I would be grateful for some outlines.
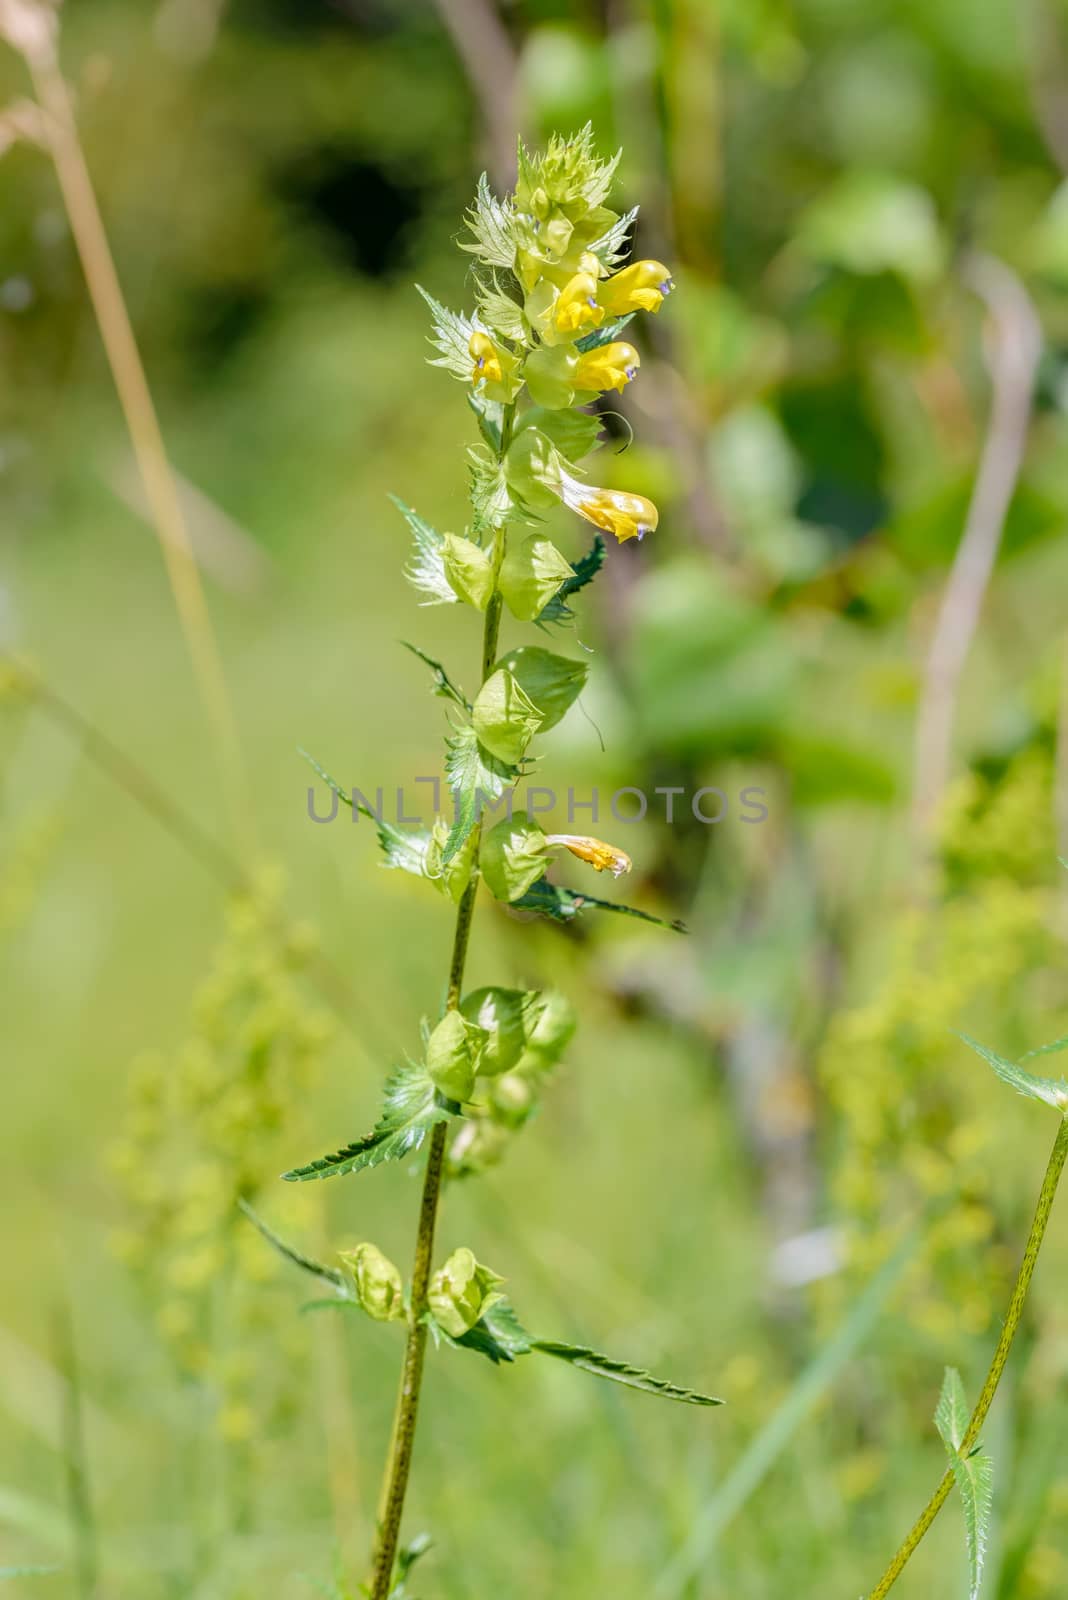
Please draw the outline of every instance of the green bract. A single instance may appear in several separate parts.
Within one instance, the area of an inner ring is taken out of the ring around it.
[[[498,823],[486,834],[482,842],[480,861],[486,884],[497,899],[509,902],[519,899],[544,873],[549,854],[543,831],[524,811],[516,811],[511,818]]]
[[[487,1039],[480,1028],[472,1025],[457,1010],[449,1010],[430,1036],[426,1050],[426,1065],[429,1076],[437,1088],[450,1099],[461,1102],[470,1098]]]
[[[402,1320],[405,1314],[402,1276],[396,1266],[371,1243],[361,1243],[351,1250],[340,1252],[341,1259],[352,1275],[359,1304],[374,1320]]]
[[[503,1298],[497,1286],[505,1280],[478,1262],[472,1251],[462,1246],[451,1254],[443,1266],[431,1279],[428,1292],[428,1304],[437,1323],[451,1337],[460,1338],[470,1330],[490,1308]]]

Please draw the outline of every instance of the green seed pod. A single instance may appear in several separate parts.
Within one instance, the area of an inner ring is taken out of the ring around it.
[[[432,1277],[428,1291],[429,1307],[439,1325],[453,1338],[460,1338],[474,1326],[489,1308],[502,1298],[496,1286],[505,1281],[489,1269],[479,1264],[470,1248],[462,1247],[452,1253],[442,1268]]]
[[[540,714],[539,731],[547,731],[559,722],[584,688],[588,675],[588,665],[533,646],[521,646],[509,652],[497,665],[510,673],[518,687]]]
[[[486,1077],[495,1077],[515,1067],[527,1048],[541,1011],[542,995],[537,991],[523,991],[494,987],[486,987],[472,992],[461,1001],[461,1013],[484,1034],[484,1046],[479,1066],[480,1073]]]
[[[577,1025],[576,1013],[569,1000],[558,991],[545,991],[540,996],[540,1002],[529,1035],[528,1049],[518,1064],[522,1067],[550,1068],[559,1060],[575,1032]]]
[[[499,586],[505,600],[513,614],[520,620],[533,621],[567,580],[574,577],[574,569],[550,540],[535,533],[517,546],[510,547],[500,570]]]
[[[536,405],[553,410],[569,407],[574,400],[575,388],[572,377],[578,358],[573,344],[567,343],[552,347],[541,347],[531,352],[524,365],[523,374],[530,394]]]
[[[426,1063],[428,1074],[438,1089],[450,1099],[461,1102],[470,1098],[487,1039],[482,1029],[455,1010],[449,1010],[431,1034],[426,1046]]]
[[[481,611],[485,610],[493,591],[494,583],[492,564],[488,554],[471,540],[447,532],[443,537],[442,556],[446,578],[450,586],[460,599]]]
[[[513,764],[521,760],[531,739],[541,726],[543,718],[539,710],[509,671],[498,669],[484,683],[474,703],[472,714],[472,724],[479,740],[490,752],[501,760]]]
[[[537,1103],[537,1096],[534,1084],[521,1071],[511,1071],[493,1080],[490,1095],[490,1102],[495,1119],[508,1127],[517,1128],[523,1125],[531,1115]]]
[[[353,1277],[360,1306],[375,1320],[386,1321],[403,1319],[405,1312],[403,1297],[403,1281],[398,1268],[371,1243],[361,1243],[352,1250],[340,1252],[340,1258]]]
[[[490,890],[498,900],[509,902],[519,899],[534,882],[543,875],[549,854],[543,831],[524,811],[515,811],[511,817],[497,824],[486,834],[481,844],[480,861],[483,876]]]

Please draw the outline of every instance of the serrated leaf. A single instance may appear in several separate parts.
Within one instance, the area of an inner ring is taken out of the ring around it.
[[[503,466],[495,456],[475,445],[467,451],[470,472],[469,493],[474,514],[472,523],[473,531],[479,534],[500,526],[515,508]]]
[[[542,878],[513,903],[513,909],[534,912],[562,923],[570,922],[585,909],[589,908],[628,916],[684,934],[688,933],[688,927],[680,920],[664,919],[634,907],[601,899],[563,887]]]
[[[473,237],[473,242],[461,241],[461,249],[480,256],[487,264],[507,268],[513,265],[516,249],[514,204],[510,198],[499,199],[491,192],[487,174],[483,173],[478,180],[475,201],[466,214],[466,223]]]
[[[503,406],[501,402],[490,400],[472,390],[467,396],[468,404],[476,416],[481,435],[495,457],[500,452],[503,416]]]
[[[637,218],[639,209],[637,206],[623,215],[602,234],[589,245],[590,252],[596,255],[605,267],[610,270],[616,267],[627,253],[627,237]]]
[[[506,1299],[501,1299],[492,1306],[474,1326],[458,1340],[452,1341],[457,1347],[469,1349],[485,1356],[495,1364],[513,1363],[519,1356],[529,1353],[532,1347],[531,1337],[522,1326],[513,1308]]]
[[[442,367],[464,382],[470,384],[473,364],[469,348],[471,335],[476,326],[474,319],[452,312],[417,284],[415,287],[431,311],[433,330],[430,341],[439,352],[439,357],[429,359],[429,364]]]
[[[1057,1080],[1039,1077],[1026,1072],[1018,1063],[1008,1060],[966,1035],[960,1034],[961,1039],[990,1065],[998,1077],[1010,1087],[1026,1097],[1046,1103],[1064,1114],[1068,1113],[1068,1083],[1063,1079]]]
[[[530,330],[522,305],[503,288],[495,274],[490,274],[489,278],[480,280],[476,285],[475,294],[480,320],[495,333],[507,340],[524,345],[529,342]]]
[[[354,804],[353,799],[310,753],[298,747],[300,754],[342,802],[374,823],[379,844],[385,858],[383,864],[386,868],[400,870],[419,877],[427,877],[427,856],[432,840],[432,831],[428,829],[402,828],[390,823],[363,804]]]
[[[576,347],[580,352],[584,353],[615,341],[633,318],[634,313],[630,313],[607,321],[577,342]]]
[[[465,844],[478,818],[482,803],[499,800],[519,776],[519,769],[500,760],[480,745],[474,727],[463,727],[447,740],[445,770],[447,783],[453,797],[454,819],[442,853],[442,863],[447,865]]]
[[[592,582],[603,566],[606,555],[606,544],[602,536],[597,533],[589,551],[573,565],[574,578],[565,580],[558,592],[549,602],[535,620],[539,626],[555,623],[564,624],[574,619],[574,613],[567,603],[568,598]]]
[[[468,713],[471,709],[470,704],[463,692],[450,678],[442,664],[419,647],[406,641],[401,641],[402,645],[419,659],[431,670],[434,680],[433,692],[440,697],[451,700]]]
[[[589,1348],[551,1341],[533,1340],[531,1348],[535,1351],[565,1362],[593,1375],[671,1400],[703,1406],[717,1406],[723,1404],[722,1400],[656,1378],[643,1370],[601,1354]]]
[[[444,536],[397,497],[391,496],[392,501],[406,519],[412,532],[415,544],[414,552],[404,570],[404,575],[422,597],[419,603],[423,606],[445,603],[450,604],[458,603],[458,598],[446,579],[444,563]]]
[[[935,1424],[943,1441],[951,1451],[959,1451],[970,1420],[970,1415],[960,1374],[955,1368],[946,1367],[943,1384],[935,1414]]]
[[[267,1242],[286,1260],[305,1271],[329,1283],[343,1294],[347,1300],[352,1300],[352,1295],[348,1280],[342,1272],[303,1254],[285,1242],[259,1215],[247,1201],[239,1198],[238,1207]]]
[[[334,1153],[283,1174],[284,1181],[299,1182],[329,1178],[370,1169],[386,1162],[399,1160],[418,1149],[430,1128],[447,1119],[449,1115],[423,1065],[409,1063],[393,1072],[387,1082],[382,1114],[370,1133]]]

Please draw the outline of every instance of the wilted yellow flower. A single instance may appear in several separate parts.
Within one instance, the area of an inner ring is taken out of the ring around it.
[[[632,863],[628,855],[617,847],[592,837],[563,834],[553,834],[546,837],[547,844],[563,846],[578,858],[593,866],[598,872],[608,870],[616,877],[631,871]]]
[[[621,542],[634,538],[642,539],[647,532],[655,530],[658,524],[658,511],[653,502],[641,495],[624,491],[597,488],[585,485],[569,474],[563,473],[558,491],[565,504],[601,530],[610,532]]]
[[[622,390],[634,377],[640,364],[639,353],[630,343],[618,341],[600,346],[580,356],[573,370],[573,382],[576,389],[602,391],[609,389]]]
[[[477,329],[471,333],[468,348],[473,362],[472,381],[476,384],[483,380],[499,383],[503,381],[503,373],[500,355],[492,339],[485,333]]]
[[[597,327],[604,319],[607,311],[598,304],[596,278],[585,272],[580,272],[570,279],[557,298],[553,313],[553,324],[560,333],[578,337]]]
[[[656,312],[674,286],[668,267],[655,260],[644,260],[633,264],[609,278],[598,287],[598,302],[612,315],[617,316],[640,310]]]

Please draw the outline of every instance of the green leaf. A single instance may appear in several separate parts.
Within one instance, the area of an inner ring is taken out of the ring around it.
[[[1057,1080],[1038,1077],[1026,1072],[1019,1064],[1006,1059],[964,1034],[960,1034],[961,1039],[987,1062],[1002,1081],[1026,1097],[1046,1103],[1064,1114],[1068,1113],[1068,1083],[1063,1079]]]
[[[963,1506],[970,1581],[970,1600],[978,1599],[989,1531],[993,1494],[993,1463],[989,1456],[978,1450],[962,1456],[961,1447],[969,1426],[970,1415],[961,1378],[956,1369],[947,1367],[935,1417],[936,1426],[946,1446]]]
[[[479,742],[495,757],[507,764],[514,765],[522,759],[533,736],[543,724],[543,716],[511,672],[499,668],[485,681],[476,698],[472,711],[472,726]]]
[[[519,1356],[529,1353],[532,1347],[531,1337],[522,1326],[509,1302],[503,1297],[485,1313],[479,1321],[458,1340],[453,1341],[456,1346],[484,1355],[495,1364],[513,1363]]]
[[[386,1162],[400,1160],[419,1147],[430,1127],[447,1120],[449,1114],[442,1103],[424,1065],[408,1064],[394,1071],[387,1082],[382,1114],[371,1132],[343,1149],[283,1174],[284,1181],[297,1182],[328,1178],[366,1170]]]
[[[544,873],[549,853],[543,829],[523,811],[519,810],[489,830],[484,837],[480,853],[480,863],[484,879],[492,894],[499,900],[507,902],[517,901]]]
[[[428,877],[427,857],[432,841],[432,832],[428,829],[401,828],[389,823],[363,804],[357,804],[354,810],[374,822],[379,845],[385,857],[384,866],[391,869],[401,870],[419,877]],[[344,804],[353,809],[353,800],[340,785],[310,753],[298,746],[300,754]]]
[[[574,570],[553,543],[542,535],[533,534],[519,544],[513,542],[502,564],[498,581],[501,592],[512,613],[521,621],[532,621],[536,619],[575,575]]]
[[[606,544],[602,536],[597,533],[588,553],[573,565],[573,576],[565,582],[535,620],[541,626],[551,623],[566,623],[573,620],[574,614],[566,602],[574,594],[592,582],[603,566],[606,554]]]
[[[442,664],[430,656],[419,647],[405,641],[401,641],[402,645],[427,665],[434,676],[434,685],[433,692],[439,696],[451,700],[468,713],[471,709],[470,703],[460,688],[452,682]]]
[[[500,760],[491,752],[482,747],[473,726],[460,729],[446,741],[446,778],[454,803],[454,819],[441,856],[442,865],[447,866],[466,843],[484,804],[499,800],[514,783],[519,774],[515,766]]]
[[[352,1299],[352,1292],[348,1281],[343,1273],[301,1253],[280,1238],[259,1215],[247,1201],[239,1198],[238,1207],[265,1239],[280,1255],[292,1264],[329,1283],[342,1293],[346,1299]]]
[[[512,650],[499,661],[498,666],[508,671],[540,714],[540,732],[547,731],[559,722],[584,688],[589,670],[587,663],[571,660],[535,646],[523,646]]]
[[[585,909],[590,908],[625,915],[681,933],[689,932],[682,920],[667,920],[630,906],[605,900],[551,883],[546,877],[531,886],[522,897],[512,903],[514,909],[535,912],[562,923],[570,922]]]
[[[433,331],[430,341],[439,352],[439,356],[430,360],[429,364],[442,367],[467,384],[471,382],[473,364],[469,349],[470,338],[475,326],[472,319],[452,312],[442,305],[417,284],[416,288],[432,313]]]
[[[461,600],[482,612],[486,609],[494,587],[493,567],[489,554],[473,541],[454,534],[445,534],[444,539],[444,563],[447,580]]]
[[[633,318],[634,313],[629,313],[623,316],[610,319],[578,341],[575,346],[581,354],[615,341]]]
[[[643,1370],[605,1356],[589,1348],[551,1341],[533,1340],[531,1349],[565,1362],[593,1375],[672,1400],[703,1406],[717,1406],[723,1404],[722,1400],[656,1378]]]
[[[479,179],[474,203],[465,216],[467,225],[473,237],[473,242],[461,241],[461,248],[480,257],[487,264],[511,269],[516,255],[515,207],[511,198],[499,199],[491,192],[487,175],[483,173]]]
[[[422,606],[445,603],[452,604],[457,602],[457,596],[450,586],[445,575],[443,554],[444,536],[397,497],[389,496],[407,521],[414,537],[414,551],[404,570],[406,578],[423,598],[419,602]]]
[[[946,1367],[943,1384],[935,1415],[935,1424],[943,1441],[951,1451],[959,1451],[970,1420],[970,1415],[960,1374],[955,1368]]]

